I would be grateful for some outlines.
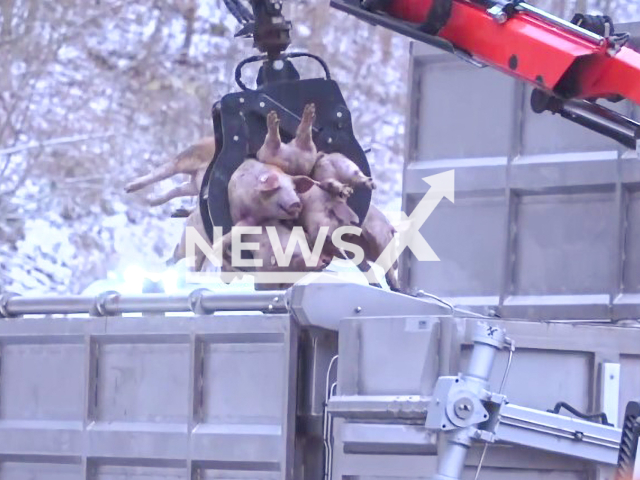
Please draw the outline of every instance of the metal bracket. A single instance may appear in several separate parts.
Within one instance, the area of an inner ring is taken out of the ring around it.
[[[521,3],[521,0],[501,0],[494,3],[487,11],[487,12],[497,23],[502,24],[504,23],[517,13],[517,6]]]
[[[496,4],[487,10],[487,12],[497,23],[502,24],[506,22],[509,18],[502,5]]]

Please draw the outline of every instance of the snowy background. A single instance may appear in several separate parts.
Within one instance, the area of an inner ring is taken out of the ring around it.
[[[192,200],[175,200],[162,207],[150,208],[144,203],[151,189],[127,196],[122,187],[134,177],[147,172],[211,131],[210,104],[236,88],[232,75],[237,62],[252,54],[251,41],[232,38],[239,26],[220,0],[61,0],[56,2],[37,0],[3,0],[0,4],[0,278],[0,291],[35,294],[48,293],[79,293],[97,280],[109,278],[116,283],[128,268],[158,270],[171,253],[182,232],[182,221],[168,218],[173,209]],[[396,207],[400,196],[409,41],[329,8],[328,0],[285,0],[286,15],[294,24],[292,50],[311,51],[325,59],[342,90],[353,117],[355,133],[363,146],[372,148],[369,158],[378,187],[373,201],[384,209]],[[530,2],[570,20],[575,11],[610,14],[617,22],[640,20],[640,3],[635,0],[543,0]],[[296,64],[304,77],[321,75],[318,65],[303,59]],[[167,190],[171,181],[166,181],[157,188]]]

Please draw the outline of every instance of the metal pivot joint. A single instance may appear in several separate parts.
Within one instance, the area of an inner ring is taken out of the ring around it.
[[[489,380],[496,354],[500,350],[511,345],[503,330],[493,327],[483,322],[478,322],[475,326],[473,334],[473,350],[465,373],[454,377],[440,377],[437,382],[429,406],[425,425],[428,430],[446,432],[446,442],[443,453],[439,456],[437,475],[434,480],[458,480],[462,473],[469,447],[475,438],[490,442],[494,442],[494,434],[489,430],[480,428],[481,424],[490,420],[491,412],[499,410],[500,406],[506,402],[506,396],[491,393],[489,389]],[[489,407],[493,403],[497,408]]]

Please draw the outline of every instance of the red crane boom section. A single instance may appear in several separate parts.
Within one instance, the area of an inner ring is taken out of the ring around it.
[[[557,88],[570,88],[570,98],[589,99],[620,95],[635,103],[640,105],[640,53],[624,46],[614,55],[608,55],[609,43],[605,38],[600,42],[563,28],[526,12],[519,12],[503,23],[497,22],[482,6],[463,0],[453,0],[450,18],[437,35],[497,69],[549,91],[559,93]],[[391,16],[417,24],[424,23],[435,0],[394,0],[387,11]]]

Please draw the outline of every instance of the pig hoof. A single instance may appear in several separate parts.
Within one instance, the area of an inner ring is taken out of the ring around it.
[[[279,119],[277,114],[275,111],[271,111],[267,116],[267,125],[269,130],[275,130],[279,125]]]
[[[316,113],[315,105],[314,103],[310,103],[305,106],[303,113],[303,119],[307,120],[311,120],[315,118],[315,111]]]
[[[350,197],[353,193],[353,189],[352,188],[348,186],[345,186],[340,189],[339,195],[342,199],[346,199]]]

